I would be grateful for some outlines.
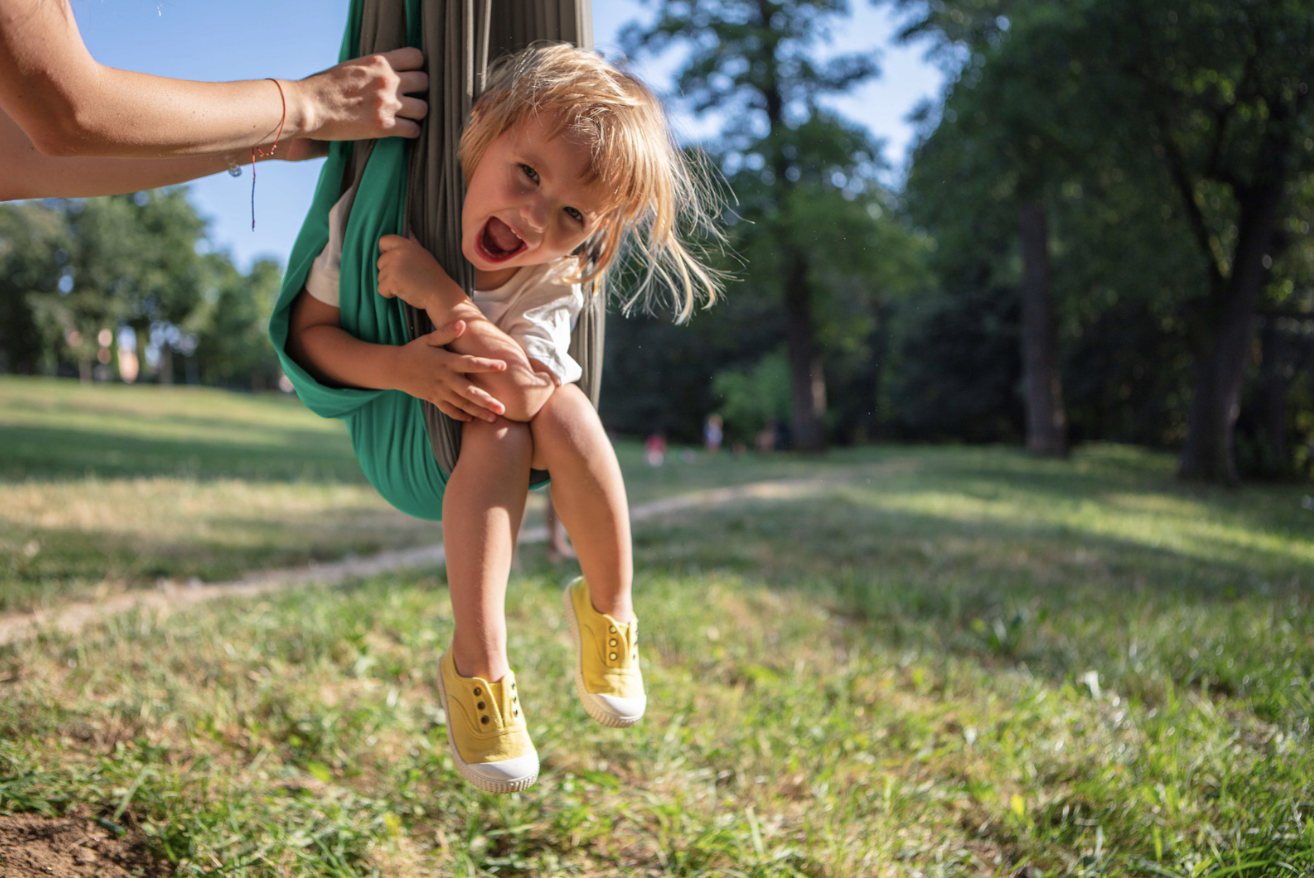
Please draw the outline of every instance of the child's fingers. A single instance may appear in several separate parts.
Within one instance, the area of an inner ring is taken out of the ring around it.
[[[452,342],[464,332],[467,324],[462,320],[456,320],[429,333],[425,338],[428,344],[435,347],[442,347]]]
[[[385,261],[385,257],[381,257],[377,264],[378,270],[378,279],[377,290],[379,294],[385,297],[391,298],[395,296],[395,292],[393,289],[391,276]]]
[[[505,407],[489,393],[473,383],[469,383],[463,387],[455,388],[464,401],[458,401],[458,405],[473,415],[491,420],[505,412]]]
[[[430,400],[442,412],[465,422],[475,417],[492,423],[504,409],[500,403],[471,383],[463,384],[448,384],[441,388]],[[459,412],[460,416],[452,414],[453,411]]]
[[[407,239],[399,235],[394,234],[390,234],[382,237],[379,242],[379,247],[381,252],[386,253],[407,245]]]
[[[456,358],[449,363],[453,371],[465,374],[474,373],[503,372],[507,367],[506,361],[500,359],[480,357],[472,355],[456,355]]]
[[[445,415],[458,421],[463,422],[468,422],[472,420],[472,416],[449,403],[445,401],[433,401],[435,406]]]

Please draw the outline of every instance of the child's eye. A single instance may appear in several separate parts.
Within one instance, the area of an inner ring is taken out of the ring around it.
[[[532,167],[525,164],[521,164],[520,167],[523,173],[531,180],[536,183],[539,181],[539,176],[536,170]]]
[[[578,223],[583,224],[584,218],[582,214],[578,209],[571,207],[564,208],[565,213]]]

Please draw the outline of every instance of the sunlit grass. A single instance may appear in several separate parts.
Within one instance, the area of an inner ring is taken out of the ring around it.
[[[438,542],[440,528],[393,511],[363,479],[342,424],[314,417],[296,400],[277,395],[237,394],[198,388],[84,386],[69,381],[0,378],[0,612],[53,607],[67,600],[156,585],[157,579],[224,581],[248,571]]]
[[[651,710],[628,732],[595,726],[574,699],[558,589],[571,571],[547,569],[535,547],[508,592],[511,655],[545,772],[535,789],[514,797],[482,796],[459,779],[449,755],[432,673],[452,630],[445,580],[437,570],[214,603],[176,614],[138,612],[115,618],[78,639],[56,636],[0,650],[0,810],[61,814],[81,806],[113,822],[139,824],[181,875],[331,875],[1164,876],[1260,876],[1314,874],[1314,569],[1306,486],[1195,489],[1173,481],[1171,457],[1126,448],[1084,447],[1070,461],[1036,461],[1008,448],[886,448],[846,450],[821,458],[696,456],[649,469],[634,445],[620,445],[634,503],[720,486],[788,480],[788,488],[646,520],[636,526],[637,597]],[[116,558],[108,549],[156,534],[171,553],[202,545],[213,565],[345,540],[392,533],[357,481],[257,476],[217,451],[208,476],[147,472],[15,479],[3,485],[5,532],[68,533],[63,547],[28,562],[76,565],[90,579]],[[136,523],[108,510],[136,502]]]
[[[962,524],[989,523],[1033,531],[1039,529],[1065,529],[1092,537],[1110,538],[1141,546],[1168,550],[1204,562],[1259,564],[1299,562],[1314,564],[1314,526],[1302,534],[1256,531],[1246,516],[1234,516],[1199,499],[1122,494],[1060,502],[1037,503],[1035,497],[1023,491],[1010,491],[995,500],[949,492],[911,492],[893,493],[872,491],[860,502],[885,510],[933,517]]]
[[[313,416],[297,399],[280,394],[239,394],[204,388],[107,385],[83,385],[65,380],[0,377],[0,483],[28,479],[77,480],[91,476],[101,478],[159,476],[204,479],[219,477],[255,480],[327,480],[362,484],[342,423]]]
[[[0,709],[0,807],[58,811],[80,802],[141,825],[184,874],[508,874],[983,875],[1006,874],[1203,874],[1239,854],[1266,865],[1234,874],[1262,875],[1278,861],[1314,866],[1314,840],[1302,819],[1314,770],[1307,725],[1260,720],[1245,699],[1202,691],[1155,662],[1141,668],[1164,688],[1153,702],[1109,684],[1116,656],[1051,677],[978,645],[936,646],[938,619],[907,617],[924,642],[888,638],[877,627],[833,612],[833,600],[735,575],[649,573],[639,581],[652,709],[641,725],[623,733],[594,725],[575,702],[569,676],[569,645],[557,598],[559,577],[540,570],[515,578],[510,609],[513,658],[545,772],[537,787],[521,796],[482,796],[460,780],[452,765],[432,680],[436,659],[451,633],[450,613],[440,579],[385,577],[334,591],[309,591],[209,607],[177,617],[127,616],[80,642],[49,640],[0,662],[6,697]]]

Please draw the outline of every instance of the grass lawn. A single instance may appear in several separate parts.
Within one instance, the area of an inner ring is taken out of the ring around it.
[[[435,661],[452,633],[442,570],[388,575],[333,588],[291,590],[261,600],[223,600],[175,615],[126,614],[75,639],[53,636],[0,650],[0,812],[80,813],[141,834],[181,875],[1243,876],[1314,874],[1314,513],[1302,507],[1310,487],[1254,486],[1233,491],[1182,487],[1172,479],[1172,459],[1116,446],[1081,449],[1070,462],[1034,461],[1011,449],[875,448],[837,452],[822,459],[700,457],[651,470],[633,447],[620,450],[635,503],[715,486],[788,479],[791,490],[647,521],[636,527],[637,597],[651,710],[627,732],[594,725],[574,699],[559,585],[570,575],[530,551],[510,587],[511,654],[544,771],[539,785],[518,796],[485,796],[459,780],[436,702]],[[177,490],[256,508],[269,524],[265,552],[297,553],[336,521],[386,514],[355,479],[340,434],[283,401],[182,393],[173,440],[142,426],[170,421],[151,389],[93,388],[85,402],[62,387],[53,409],[43,409],[34,383],[0,383],[0,441],[9,472],[0,494],[45,486],[47,515],[107,515],[98,505],[113,487],[171,479]],[[126,546],[169,520],[175,529],[163,540],[182,557],[208,506],[177,507],[114,538]],[[236,527],[203,551],[212,564],[245,563],[253,553]],[[105,455],[134,441],[160,447],[112,466]],[[191,437],[215,434],[204,456],[181,468]],[[69,547],[110,530],[70,530]],[[294,496],[304,514],[277,531]],[[96,571],[73,547],[58,554]],[[221,485],[247,500],[221,500]]]
[[[48,607],[71,598],[153,586],[159,578],[225,580],[252,569],[293,565],[440,541],[440,526],[401,515],[383,502],[363,478],[342,423],[314,417],[295,399],[275,394],[255,396],[197,388],[132,387],[0,377],[0,612]]]

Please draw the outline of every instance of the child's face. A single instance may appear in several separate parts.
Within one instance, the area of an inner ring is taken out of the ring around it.
[[[462,217],[462,244],[464,255],[476,267],[476,286],[487,289],[508,281],[518,267],[545,264],[573,252],[599,227],[607,204],[597,183],[585,183],[590,157],[590,144],[577,133],[567,130],[549,138],[556,118],[539,116],[528,118],[492,141],[469,179]]]

